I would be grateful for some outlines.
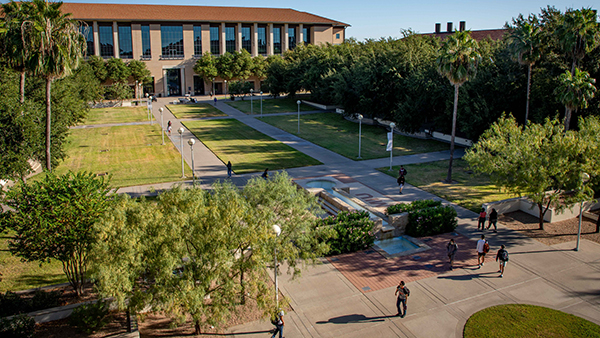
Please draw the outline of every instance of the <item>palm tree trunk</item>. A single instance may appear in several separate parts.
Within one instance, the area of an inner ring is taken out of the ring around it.
[[[51,153],[50,149],[51,143],[51,89],[52,80],[49,76],[46,79],[46,169],[51,172]]]
[[[572,110],[568,107],[566,107],[565,117],[564,121],[565,133],[568,129],[569,131],[569,128],[571,117]]]
[[[525,120],[525,124],[527,124],[528,118],[529,109],[530,95],[531,76],[532,64],[530,64],[532,63],[528,64],[528,71],[527,90],[526,109]]]
[[[25,70],[22,70],[20,74],[20,102],[23,103],[24,103],[25,97],[25,77],[26,75]]]
[[[453,111],[452,128],[451,136],[450,151],[450,155],[448,172],[446,182],[448,183],[452,183],[452,173],[453,157],[454,149],[455,135],[456,127],[457,111],[458,99],[459,89],[460,85],[456,84],[455,83],[454,107]]]

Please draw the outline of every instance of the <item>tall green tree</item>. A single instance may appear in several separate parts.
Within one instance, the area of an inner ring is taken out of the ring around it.
[[[581,174],[585,172],[594,177],[598,176],[600,162],[598,156],[590,155],[598,149],[598,137],[590,138],[589,135],[600,134],[600,129],[597,117],[591,117],[589,122],[582,119],[583,132],[565,131],[563,125],[556,119],[547,119],[544,124],[531,123],[521,127],[512,116],[499,119],[485,132],[474,146],[468,149],[464,158],[476,172],[489,174],[493,183],[515,194],[525,196],[537,205],[539,212],[539,228],[543,230],[544,216],[550,206],[558,210],[562,210],[579,201],[589,199],[593,196],[593,191],[587,186],[582,186]]]
[[[557,28],[556,35],[560,45],[566,55],[572,57],[571,72],[572,77],[575,77],[576,69],[578,66],[578,62],[584,58],[586,54],[597,48],[600,44],[600,24],[598,21],[596,11],[589,8],[584,8],[576,10],[572,9],[567,10],[562,18],[562,20]],[[571,117],[571,109],[565,105],[565,130],[568,130]]]
[[[150,70],[147,68],[146,63],[141,61],[135,60],[130,60],[127,65],[130,71],[131,76],[134,81],[140,86],[145,83],[150,82],[150,78],[151,74]],[[139,98],[139,88],[135,87],[135,98]]]
[[[567,71],[560,75],[559,87],[556,88],[556,92],[559,96],[560,100],[565,106],[567,110],[565,115],[564,122],[565,130],[568,130],[571,118],[572,112],[576,111],[580,108],[587,108],[589,102],[594,96],[596,92],[596,88],[594,85],[596,80],[590,77],[589,73],[585,71],[581,71],[576,67],[574,73]]]
[[[46,167],[48,171],[52,171],[51,150],[51,129],[52,115],[51,100],[52,82],[71,74],[78,65],[86,44],[84,39],[79,30],[79,25],[77,21],[70,19],[70,14],[66,14],[61,11],[62,2],[53,2],[41,0],[32,0],[29,20],[26,20],[23,26],[28,40],[32,61],[35,66],[35,73],[45,78],[46,87]]]
[[[197,60],[194,68],[194,72],[204,79],[204,80],[212,83],[212,93],[215,94],[214,87],[214,81],[218,74],[218,70],[216,66],[216,58],[209,52],[202,54],[202,57]]]
[[[276,175],[267,181],[259,178],[251,180],[243,191],[228,183],[216,184],[210,192],[197,188],[187,189],[175,188],[160,194],[156,203],[134,202],[123,196],[119,199],[117,205],[97,226],[99,237],[94,249],[94,276],[103,295],[115,297],[120,307],[138,311],[150,304],[155,311],[163,311],[181,322],[187,314],[193,318],[196,334],[200,333],[203,327],[221,325],[244,299],[250,297],[267,313],[274,309],[274,291],[268,282],[266,266],[272,262],[275,249],[280,260],[289,262],[294,272],[300,272],[299,262],[316,258],[327,250],[327,246],[317,241],[323,231],[310,226],[315,221],[316,201],[314,197],[296,188],[286,174]],[[273,232],[273,224],[280,224],[282,231],[278,238]]]
[[[92,69],[94,74],[99,81],[102,82],[106,81],[106,80],[108,76],[108,72],[106,68],[106,63],[102,57],[95,55],[91,55],[90,57],[89,55],[87,62],[90,66]]]
[[[110,79],[116,83],[126,83],[128,79],[131,75],[131,70],[125,62],[120,58],[112,58],[107,61],[106,66],[107,74],[107,78]]]
[[[530,15],[527,19],[520,14],[516,19],[513,19],[512,25],[508,27],[510,34],[509,38],[510,48],[515,59],[522,65],[527,66],[527,94],[525,116],[525,123],[527,123],[529,112],[531,77],[531,71],[534,64],[541,58],[542,39],[541,28],[538,18],[534,15]]]
[[[456,127],[456,123],[458,104],[459,88],[467,81],[475,77],[481,57],[479,53],[477,41],[472,38],[469,31],[464,31],[460,32],[456,32],[446,38],[439,51],[439,55],[436,61],[439,73],[446,77],[454,87],[454,104],[452,122],[452,128],[450,148],[450,154],[448,174],[446,180],[447,183],[452,183],[452,168]]]
[[[9,242],[9,248],[11,252],[27,261],[48,262],[51,258],[62,262],[65,275],[78,296],[82,295],[87,270],[89,250],[95,238],[93,226],[110,207],[109,184],[102,178],[97,178],[95,174],[83,172],[75,174],[71,172],[59,177],[49,172],[41,181],[17,184],[2,197],[1,202],[14,210],[3,213],[0,222],[3,227],[13,230],[15,235]]]

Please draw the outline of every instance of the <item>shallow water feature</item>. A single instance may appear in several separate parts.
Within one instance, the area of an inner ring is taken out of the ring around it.
[[[419,246],[411,241],[401,236],[397,237],[386,239],[378,240],[373,243],[390,255],[394,255],[400,253],[411,250],[419,249]]]

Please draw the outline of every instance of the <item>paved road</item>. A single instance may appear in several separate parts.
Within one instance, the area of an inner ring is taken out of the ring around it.
[[[355,287],[325,259],[323,264],[305,269],[302,278],[293,281],[285,274],[279,278],[281,290],[290,299],[293,311],[286,316],[285,337],[461,337],[465,321],[474,313],[492,305],[518,303],[541,305],[574,314],[600,324],[600,245],[583,239],[580,252],[573,252],[574,242],[547,246],[500,225],[498,233],[488,235],[493,250],[504,243],[511,254],[503,279],[498,277],[496,263],[489,262],[480,269],[468,266],[407,284],[411,291],[408,314],[405,318],[394,317],[395,311],[394,287],[365,293]],[[296,178],[340,174],[347,175],[392,200],[401,201],[429,198],[439,198],[409,185],[405,189],[403,195],[398,195],[395,179],[374,169],[389,165],[389,159],[354,161],[292,135],[220,102],[217,107],[228,115],[322,162],[319,166],[289,169],[287,173]],[[201,179],[201,184],[207,188],[213,181],[226,178],[226,166],[199,141],[194,147],[195,164],[194,170]],[[474,250],[475,240],[481,235],[476,229],[476,213],[454,205],[458,212],[459,220],[458,232],[473,240],[473,247],[459,250]],[[259,321],[230,328],[229,333],[234,337],[265,337],[272,325],[266,321]],[[394,157],[394,165],[427,162],[448,159],[449,151]],[[134,194],[148,194],[151,188],[159,190],[170,188],[170,183],[147,186],[121,188],[118,192]],[[173,121],[173,131],[183,126],[166,108],[164,119]],[[257,173],[233,177],[234,183],[241,185]],[[191,163],[190,146],[184,145],[183,152],[186,162]],[[167,99],[159,99],[153,113],[158,115],[158,108],[164,105]],[[179,149],[179,136],[172,136],[171,139]],[[185,140],[194,137],[186,129],[183,136]],[[455,157],[463,156],[459,149]]]

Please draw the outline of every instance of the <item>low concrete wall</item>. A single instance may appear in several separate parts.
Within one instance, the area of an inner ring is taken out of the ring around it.
[[[301,100],[302,103],[319,109],[324,110],[334,110],[338,107],[337,106],[331,105],[325,105],[308,101],[304,100]]]
[[[404,213],[388,215],[388,223],[394,227],[394,229],[395,227],[394,236],[400,236],[404,234],[405,232],[406,227],[408,223],[408,213],[406,212]]]
[[[525,198],[512,198],[495,202],[486,203],[481,206],[489,213],[493,207],[495,208],[499,214],[503,214],[520,210],[533,216],[539,217],[539,210],[538,205]],[[544,221],[549,223],[562,221],[573,218],[578,216],[580,212],[580,203],[576,203],[569,208],[559,211],[550,207],[544,216]],[[599,209],[600,207],[600,202],[596,201],[594,202],[584,202],[583,207],[583,212]]]
[[[451,135],[445,134],[439,132],[435,132],[435,131],[430,133],[433,139],[449,143],[451,142]],[[457,144],[466,147],[471,147],[473,144],[472,140],[455,136],[455,144]],[[427,129],[426,132],[430,132]]]

